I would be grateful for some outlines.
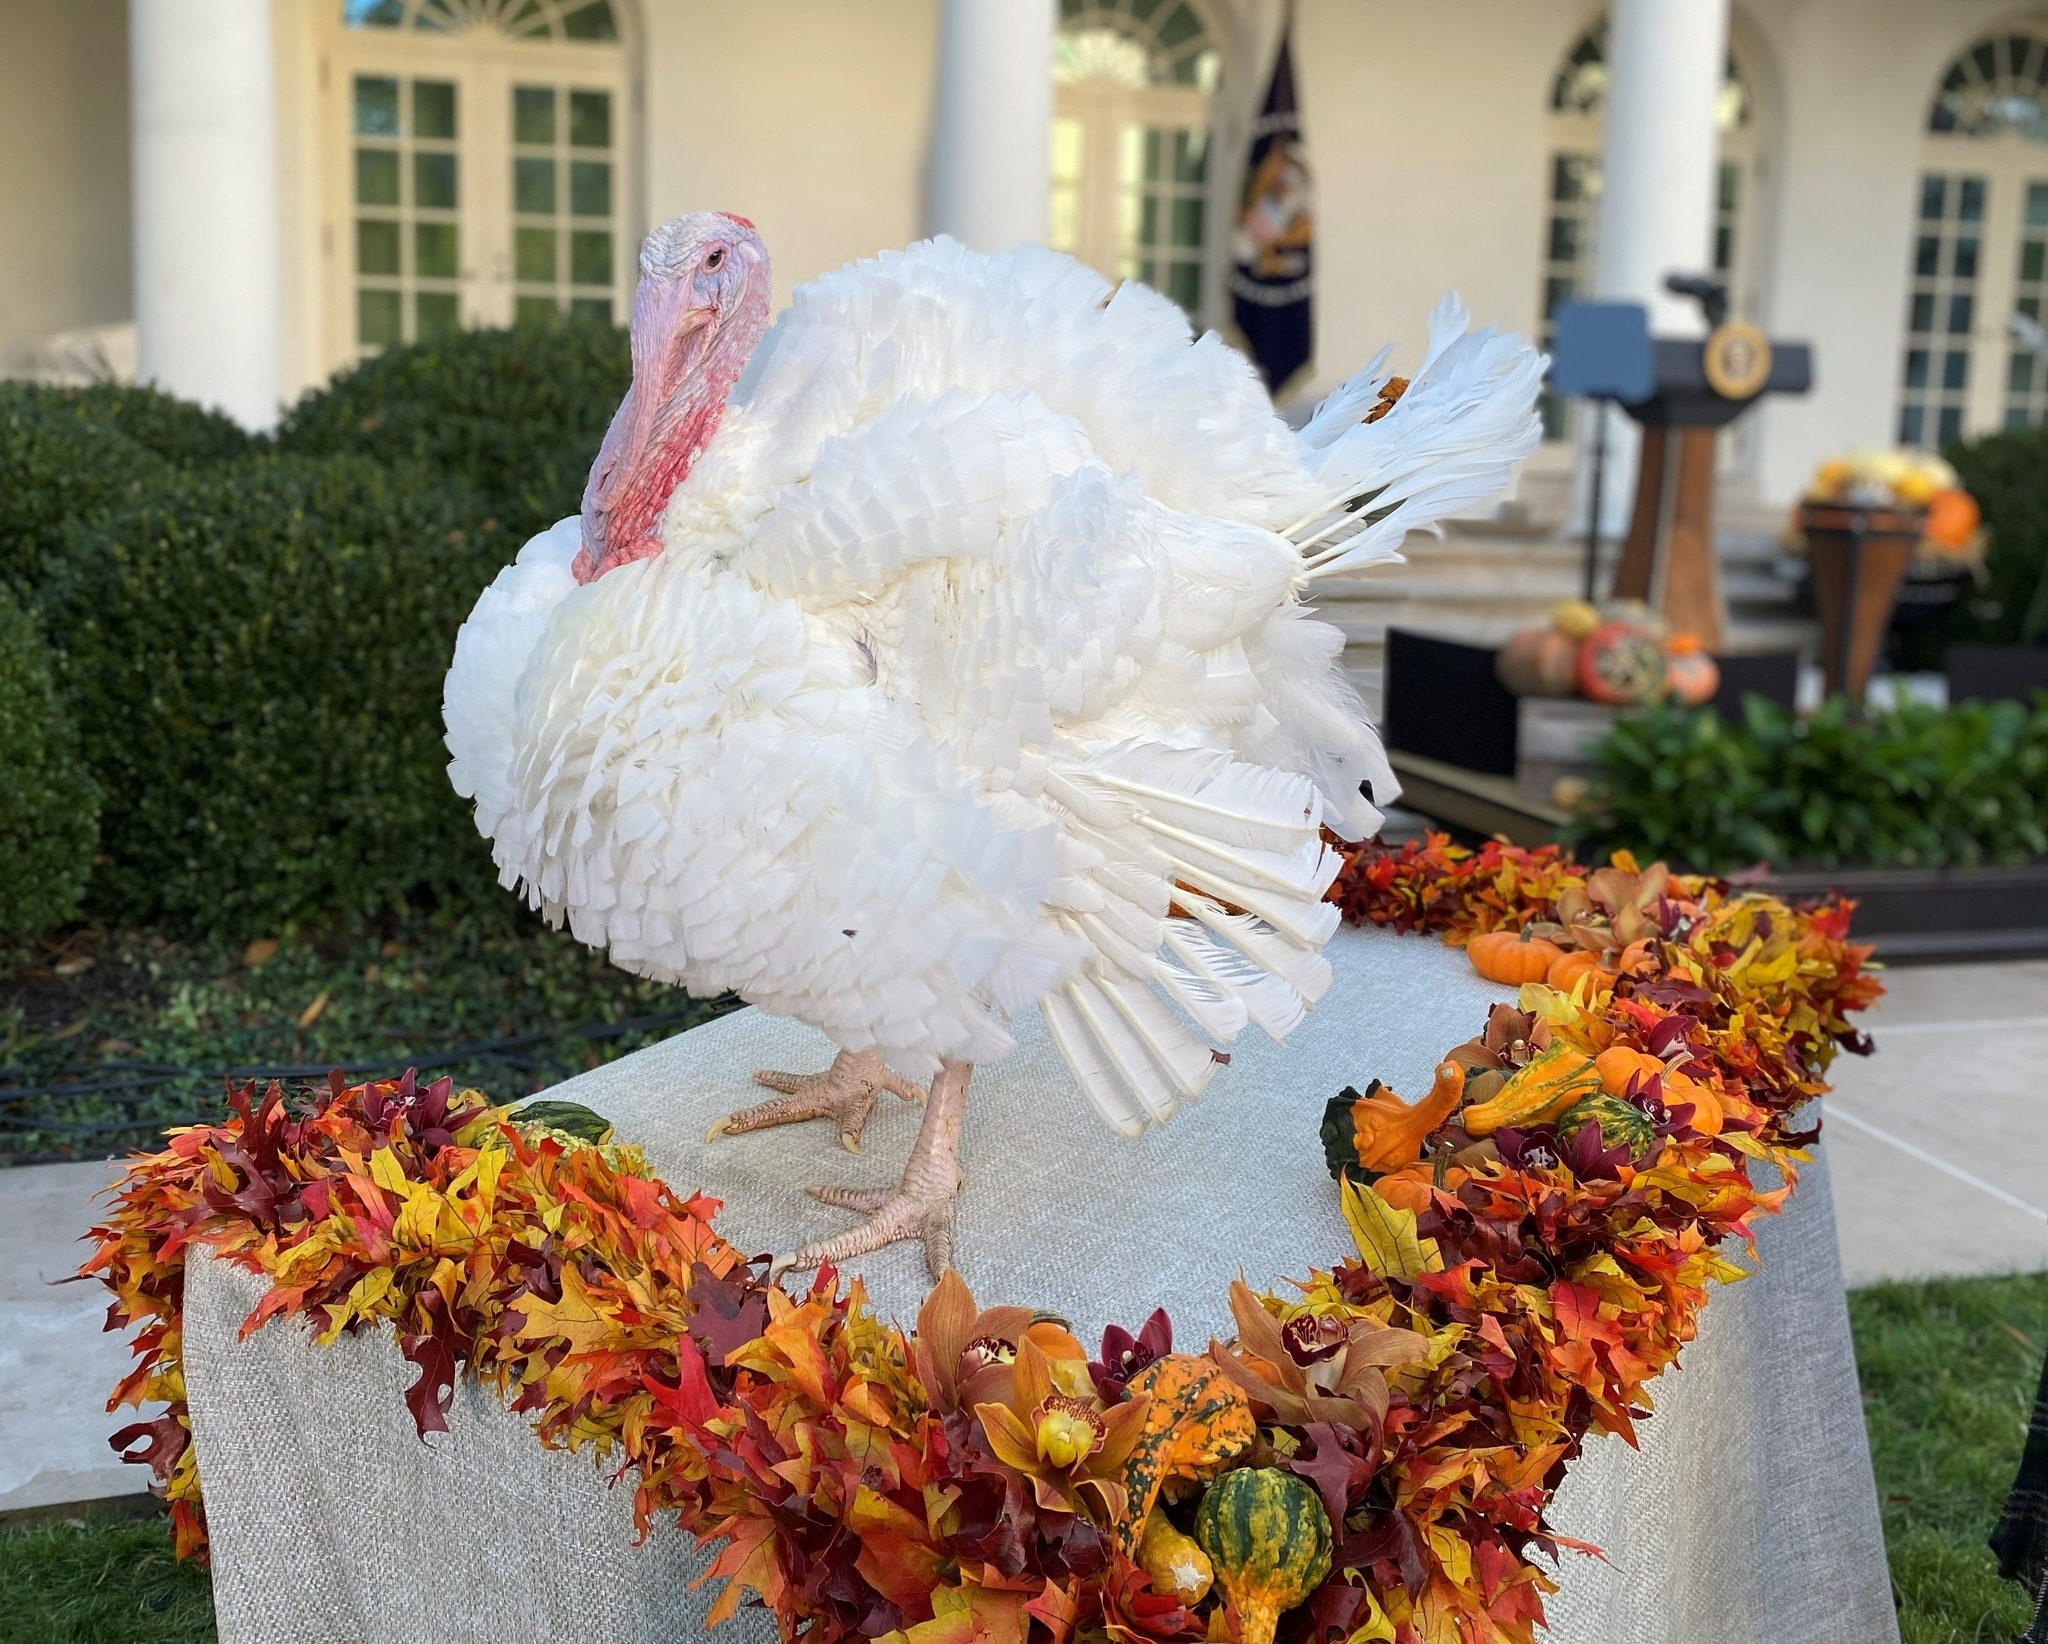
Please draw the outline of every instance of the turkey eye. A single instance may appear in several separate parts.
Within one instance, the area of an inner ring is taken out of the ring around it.
[[[714,272],[722,266],[726,254],[723,247],[712,251],[706,259],[704,265],[705,272]]]

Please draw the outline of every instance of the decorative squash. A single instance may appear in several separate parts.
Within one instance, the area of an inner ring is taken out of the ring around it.
[[[1553,1120],[1586,1096],[1601,1093],[1600,1077],[1592,1060],[1563,1044],[1554,1044],[1509,1078],[1500,1092],[1487,1102],[1465,1108],[1460,1117],[1465,1129],[1474,1137],[1485,1137],[1506,1126],[1524,1127]]]
[[[1597,1124],[1603,1145],[1609,1148],[1626,1145],[1633,1157],[1640,1158],[1657,1145],[1656,1128],[1644,1111],[1630,1103],[1600,1092],[1577,1102],[1557,1120],[1559,1137],[1567,1140],[1586,1124]]]
[[[1220,1476],[1203,1495],[1196,1516],[1196,1539],[1212,1563],[1216,1580],[1239,1615],[1239,1644],[1272,1644],[1280,1615],[1305,1601],[1325,1579],[1330,1567],[1333,1537],[1330,1522],[1318,1493],[1309,1483],[1289,1472],[1265,1468],[1236,1470]]]
[[[1669,693],[1686,706],[1698,706],[1710,700],[1719,689],[1720,673],[1716,660],[1706,653],[1697,635],[1681,634],[1670,639],[1666,646],[1665,686]]]
[[[1613,1046],[1597,1055],[1595,1065],[1603,1089],[1610,1097],[1626,1098],[1631,1081],[1639,1078],[1645,1082],[1652,1077],[1663,1077],[1667,1068],[1660,1059],[1650,1053],[1623,1046]]]
[[[1721,1133],[1726,1117],[1722,1101],[1713,1087],[1682,1074],[1666,1074],[1664,1089],[1667,1106],[1691,1105],[1694,1111],[1689,1122],[1692,1129],[1703,1135],[1717,1135]]]
[[[1955,488],[1936,490],[1929,499],[1923,535],[1930,546],[1955,553],[1968,547],[1981,522],[1981,512],[1976,501],[1968,492]]]
[[[1448,1059],[1438,1065],[1430,1093],[1413,1106],[1375,1079],[1363,1098],[1354,1093],[1349,1110],[1353,1161],[1361,1170],[1377,1175],[1400,1169],[1420,1158],[1426,1138],[1457,1110],[1464,1088],[1467,1073],[1462,1065]]]
[[[1162,1488],[1171,1478],[1203,1478],[1251,1444],[1258,1433],[1245,1393],[1210,1358],[1171,1353],[1145,1368],[1129,1382],[1129,1396],[1149,1398],[1145,1421],[1124,1465],[1122,1481],[1127,1493],[1128,1516],[1123,1529],[1126,1553],[1134,1551],[1127,1540],[1146,1524]]]
[[[1550,613],[1553,629],[1576,642],[1582,640],[1600,626],[1601,619],[1596,607],[1585,600],[1569,599],[1558,602],[1552,608]]]
[[[1136,1560],[1156,1593],[1177,1598],[1182,1605],[1191,1608],[1207,1596],[1214,1581],[1213,1564],[1195,1540],[1175,1527],[1163,1510],[1155,1510],[1146,1522]]]
[[[1611,990],[1616,973],[1601,964],[1599,955],[1589,950],[1561,951],[1542,978],[1548,986],[1569,996],[1581,977],[1592,973],[1596,979],[1595,993],[1605,988]]]
[[[1590,701],[1612,705],[1630,705],[1646,701],[1664,687],[1666,668],[1663,648],[1645,628],[1630,622],[1606,622],[1580,642],[1575,672],[1580,693]]]
[[[1533,627],[1514,632],[1495,653],[1494,672],[1501,685],[1515,696],[1567,697],[1576,693],[1577,640],[1552,627]]]
[[[1512,986],[1545,979],[1550,967],[1563,953],[1559,946],[1541,937],[1533,937],[1522,931],[1495,931],[1471,938],[1467,946],[1468,957],[1474,969],[1485,979]]]

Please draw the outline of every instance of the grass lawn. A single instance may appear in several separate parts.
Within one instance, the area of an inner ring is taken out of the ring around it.
[[[2030,1614],[2017,1585],[1999,1580],[1985,1544],[2017,1464],[2048,1329],[2048,1274],[2028,1277],[1883,1286],[1852,1294],[1850,1305],[1904,1644],[2012,1644]],[[180,1644],[214,1638],[205,1575],[172,1565],[164,1524],[85,1522],[0,1534],[0,1644]]]
[[[620,971],[566,935],[510,915],[461,919],[418,917],[367,930],[342,930],[237,948],[171,940],[156,932],[79,929],[32,943],[0,944],[0,1163],[104,1156],[151,1143],[166,1124],[185,1123],[222,1112],[223,1071],[292,1067],[317,1077],[336,1066],[358,1075],[397,1074],[412,1064],[505,1101],[705,1020],[720,1008]]]

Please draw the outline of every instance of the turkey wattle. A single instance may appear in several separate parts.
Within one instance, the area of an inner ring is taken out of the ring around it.
[[[1428,355],[1404,389],[1379,360],[1338,389],[1299,433],[1282,423],[1246,361],[1212,334],[1196,340],[1170,300],[1037,247],[984,256],[943,238],[847,267],[800,288],[771,331],[769,258],[743,218],[701,213],[666,224],[646,241],[632,322],[633,380],[594,465],[581,514],[534,538],[481,597],[460,635],[444,698],[452,772],[509,886],[628,970],[812,1022],[840,1048],[828,1074],[757,1076],[785,1096],[726,1120],[713,1134],[829,1116],[852,1149],[880,1091],[931,1096],[899,1186],[812,1191],[869,1219],[789,1258],[803,1266],[921,1237],[935,1276],[949,1253],[960,1121],[971,1065],[1011,1049],[1007,1020],[1036,1003],[1083,1096],[1115,1130],[1135,1135],[1202,1090],[1248,1022],[1280,1039],[1327,987],[1335,909],[1320,899],[1339,865],[1319,833],[1369,834],[1396,785],[1337,660],[1343,639],[1301,603],[1318,579],[1393,556],[1405,532],[1492,497],[1536,440],[1541,357],[1516,338],[1470,331],[1454,298],[1431,315]]]

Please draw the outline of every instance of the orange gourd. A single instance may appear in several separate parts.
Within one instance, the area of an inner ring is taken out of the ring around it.
[[[1594,991],[1611,990],[1616,973],[1601,964],[1599,956],[1589,950],[1578,949],[1559,953],[1542,978],[1548,986],[1569,995],[1582,977],[1591,975],[1595,978]]]
[[[1391,1090],[1374,1081],[1366,1098],[1352,1104],[1354,1146],[1360,1168],[1377,1174],[1393,1171],[1419,1160],[1426,1138],[1457,1110],[1463,1094],[1467,1069],[1449,1059],[1438,1065],[1430,1093],[1412,1107]]]
[[[1949,551],[1958,551],[1968,546],[1981,521],[1981,512],[1975,499],[1966,491],[1949,488],[1935,492],[1929,501],[1923,535],[1932,546]]]
[[[1513,986],[1544,980],[1554,962],[1562,956],[1562,949],[1545,938],[1530,936],[1522,931],[1496,931],[1472,938],[1467,947],[1468,958],[1476,971],[1487,980]]]
[[[1621,975],[1639,976],[1657,969],[1657,938],[1645,937],[1631,943],[1623,949],[1616,967]]]
[[[1608,1095],[1618,1098],[1626,1097],[1631,1080],[1663,1076],[1666,1072],[1665,1063],[1650,1053],[1623,1046],[1612,1046],[1595,1057],[1595,1064],[1603,1089]]]

